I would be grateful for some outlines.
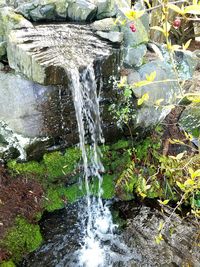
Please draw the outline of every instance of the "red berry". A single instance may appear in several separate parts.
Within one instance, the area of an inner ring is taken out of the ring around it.
[[[136,32],[136,28],[134,24],[132,22],[130,25],[130,28],[132,32]]]
[[[174,29],[175,27],[176,29],[180,27],[181,23],[181,22],[180,18],[176,18],[173,22]]]

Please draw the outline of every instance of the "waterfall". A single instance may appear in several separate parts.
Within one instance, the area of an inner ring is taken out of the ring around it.
[[[99,104],[99,97],[97,94],[97,87],[93,64],[91,64],[81,71],[76,68],[71,69],[71,85],[78,128],[80,147],[82,153],[83,167],[83,179],[87,194],[86,197],[86,212],[82,211],[83,237],[80,250],[76,252],[78,259],[76,266],[85,267],[107,267],[112,266],[113,262],[122,260],[121,255],[113,251],[112,250],[112,246],[118,247],[124,255],[127,254],[128,248],[123,244],[121,244],[114,234],[114,230],[117,226],[113,224],[111,212],[105,203],[104,205],[101,197],[103,192],[102,185],[102,175],[104,168],[101,162],[101,153],[98,144],[102,144],[104,141],[102,134]],[[98,178],[98,196],[96,197],[92,196],[90,185],[93,180]],[[130,257],[124,256],[124,260],[130,259]]]

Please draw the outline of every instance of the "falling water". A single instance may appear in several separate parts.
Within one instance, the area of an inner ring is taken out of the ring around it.
[[[103,204],[102,197],[103,190],[102,187],[102,174],[104,170],[101,160],[101,153],[98,144],[104,142],[102,134],[99,105],[99,97],[97,94],[97,86],[95,78],[94,68],[92,64],[91,64],[80,73],[77,68],[71,71],[71,77],[72,89],[78,127],[80,146],[82,153],[84,174],[83,175],[87,194],[86,198],[87,204],[86,212],[82,221],[83,225],[85,224],[84,236],[82,242],[82,248],[76,253],[79,259],[77,265],[78,266],[93,267],[107,267],[112,266],[112,263],[116,261],[120,261],[120,256],[112,250],[112,245],[115,245],[128,255],[126,245],[120,245],[120,241],[114,238],[114,231],[116,227],[113,223],[111,213],[106,204]],[[98,179],[99,186],[98,189],[98,197],[93,197],[89,186],[94,179]],[[123,259],[130,259],[130,257],[128,256]]]

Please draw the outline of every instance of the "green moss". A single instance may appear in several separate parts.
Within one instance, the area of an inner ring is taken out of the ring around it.
[[[53,180],[64,175],[70,174],[70,173],[74,171],[75,165],[79,162],[81,155],[81,153],[79,149],[75,148],[70,148],[69,150],[68,148],[63,156],[60,152],[56,152],[44,155],[44,157],[43,162],[45,166],[50,180]]]
[[[25,254],[33,251],[39,247],[41,245],[42,241],[42,237],[40,231],[39,226],[28,223],[25,219],[17,217],[15,223],[15,225],[9,230],[4,239],[0,243],[0,245],[6,247],[7,250],[11,253],[12,257],[12,258],[15,262],[19,262]]]
[[[61,152],[55,152],[47,154],[44,155],[43,159],[40,163],[38,162],[33,161],[24,163],[18,163],[14,160],[8,162],[8,168],[13,172],[20,174],[32,174],[39,178],[44,185],[55,181],[62,177],[63,177],[73,172],[76,166],[80,159],[81,155],[80,150],[77,148],[69,148],[71,149],[67,149],[65,154],[63,156]]]
[[[10,161],[9,161],[7,165],[10,170],[19,174],[35,174],[40,176],[45,174],[46,170],[44,165],[34,161],[32,161],[24,163],[18,163],[14,160]]]
[[[14,261],[9,260],[11,261],[8,261],[0,263],[0,267],[15,267],[16,265],[12,262]]]
[[[111,150],[116,150],[128,148],[130,146],[130,142],[126,140],[119,140],[119,141],[111,146]]]
[[[81,189],[80,186],[77,182],[76,184],[66,187],[60,186],[56,186],[52,187],[47,190],[45,205],[45,209],[50,212],[64,207],[64,201],[62,200],[66,199],[68,203],[72,203],[79,199],[80,198],[86,195],[86,189],[84,185],[84,183]],[[101,196],[105,199],[109,199],[113,198],[115,193],[114,186],[114,176],[110,175],[105,175],[103,178],[102,186],[103,190],[103,195]],[[90,190],[93,195],[97,196],[98,194],[98,188],[99,184],[98,179],[95,179],[93,183],[90,184]]]
[[[47,190],[47,196],[46,194],[45,209],[48,211],[53,211],[64,207],[64,203],[63,199],[65,199],[66,198],[68,203],[72,203],[78,199],[79,198],[85,195],[85,193],[86,193],[84,189],[82,190],[80,189],[78,184],[74,184],[74,185],[68,187],[58,186],[52,187]]]

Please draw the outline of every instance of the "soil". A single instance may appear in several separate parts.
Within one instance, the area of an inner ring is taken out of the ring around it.
[[[0,240],[4,237],[6,232],[8,228],[12,226],[17,215],[18,216],[22,216],[30,222],[34,222],[37,215],[42,209],[43,190],[41,186],[37,181],[33,180],[27,178],[22,176],[12,177],[5,168],[4,165],[0,165]],[[5,249],[0,247],[0,262],[6,259],[10,255]]]

